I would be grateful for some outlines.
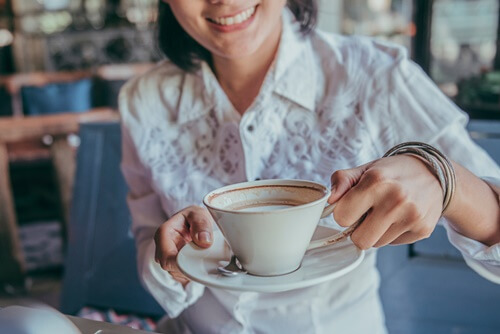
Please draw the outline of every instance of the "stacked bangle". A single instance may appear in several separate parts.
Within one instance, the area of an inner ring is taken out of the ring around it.
[[[415,155],[423,159],[430,167],[440,182],[443,193],[443,207],[442,212],[444,212],[450,203],[454,194],[456,185],[456,175],[452,164],[448,158],[442,153],[431,145],[419,142],[407,142],[398,145],[392,148],[386,153],[385,152],[384,157],[388,157],[401,154],[410,154]]]

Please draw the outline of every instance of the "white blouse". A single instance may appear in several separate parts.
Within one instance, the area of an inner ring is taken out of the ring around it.
[[[465,128],[467,116],[446,98],[417,65],[409,60],[404,48],[367,38],[338,36],[317,31],[303,38],[290,12],[285,10],[283,16],[283,31],[277,56],[255,101],[242,116],[234,109],[206,62],[196,73],[185,73],[170,62],[164,61],[148,73],[127,83],[120,94],[120,108],[123,125],[123,152],[122,169],[130,189],[128,201],[133,221],[132,229],[136,239],[139,271],[143,284],[172,318],[163,324],[172,333],[385,333],[384,317],[378,295],[379,277],[375,264],[375,251],[371,250],[358,268],[341,278],[308,288],[273,294],[228,291],[206,287],[194,282],[189,283],[185,289],[155,262],[153,236],[158,226],[174,213],[190,205],[201,204],[204,195],[217,187],[241,181],[276,178],[307,179],[329,185],[330,176],[335,170],[355,167],[381,157],[390,147],[405,141],[422,141],[432,144],[481,177],[489,177],[490,184],[500,185],[500,170],[488,155],[471,141]],[[463,254],[468,264],[485,277],[500,283],[500,244],[489,247],[458,234],[443,220],[451,241]],[[332,218],[326,218],[320,224],[336,226]]]

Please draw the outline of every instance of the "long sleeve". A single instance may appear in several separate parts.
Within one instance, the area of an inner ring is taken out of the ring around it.
[[[456,248],[460,250],[467,264],[477,272],[484,277],[495,283],[500,284],[500,243],[489,247],[477,241],[465,237],[457,232],[444,220],[443,224],[447,231],[448,237],[450,241]],[[499,202],[500,202],[500,178],[483,178],[492,188],[497,193]]]
[[[127,201],[132,219],[132,231],[136,241],[138,270],[141,281],[145,287],[165,310],[170,317],[176,317],[187,307],[195,302],[203,293],[205,287],[192,281],[184,289],[180,283],[174,280],[168,272],[163,270],[154,260],[155,253],[154,234],[157,228],[168,218],[162,207],[161,196],[155,192],[150,172],[141,162],[131,132],[135,129],[140,132],[139,124],[130,114],[129,107],[136,105],[128,100],[132,98],[125,89],[120,96],[120,110],[122,117],[122,156],[121,169],[129,188]]]
[[[496,193],[500,195],[500,169],[487,153],[472,141],[465,127],[467,120],[466,114],[457,107],[445,96],[440,91],[421,69],[409,60],[402,60],[393,70],[390,78],[389,107],[393,124],[392,145],[407,141],[421,140],[435,146],[442,151],[450,158],[468,169],[476,175],[486,181]],[[445,219],[440,219],[447,231],[450,242],[461,251],[467,264],[479,274],[492,281],[500,284],[500,243],[489,247],[477,241],[468,238],[455,231]]]

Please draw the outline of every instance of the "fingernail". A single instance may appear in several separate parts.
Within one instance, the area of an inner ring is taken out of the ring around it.
[[[203,243],[210,243],[211,241],[211,236],[209,232],[203,231],[204,232],[199,232],[197,233],[197,237],[198,241],[202,242]]]

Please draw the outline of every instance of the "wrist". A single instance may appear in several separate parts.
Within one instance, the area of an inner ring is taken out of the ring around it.
[[[456,185],[453,197],[450,201],[449,205],[443,212],[442,216],[451,222],[451,226],[455,227],[454,222],[459,221],[458,217],[460,216],[461,212],[464,207],[463,202],[463,187],[461,186],[462,180],[462,169],[454,163],[457,184]]]
[[[443,215],[454,230],[466,237],[490,246],[500,242],[500,210],[497,196],[489,185],[466,169],[458,164],[454,164],[456,173],[457,183],[455,194],[448,208]]]

